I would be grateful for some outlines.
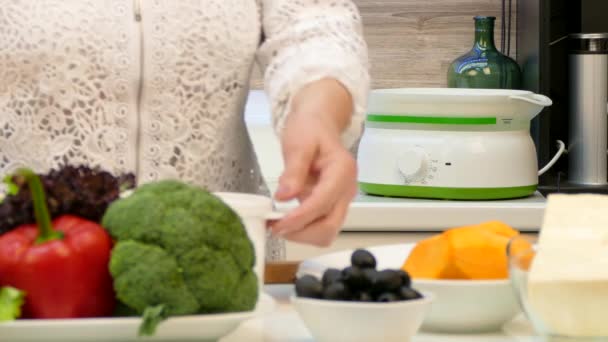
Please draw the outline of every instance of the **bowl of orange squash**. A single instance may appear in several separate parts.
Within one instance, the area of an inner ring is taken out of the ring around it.
[[[520,236],[520,232],[499,221],[492,221],[468,226],[452,228],[413,244],[401,244],[366,248],[377,257],[378,269],[400,267],[410,274],[413,286],[422,291],[433,294],[435,299],[424,321],[421,329],[425,331],[444,333],[481,333],[497,331],[522,311],[509,279],[507,247],[514,237]],[[339,268],[348,264],[351,251],[342,251],[303,261],[300,265],[298,275],[309,274],[320,275],[328,268]],[[510,248],[530,249],[531,244],[524,239],[518,239],[518,245]]]
[[[419,289],[435,293],[436,301],[423,325],[422,330],[455,333],[488,332],[500,330],[504,324],[512,320],[520,310],[518,299],[509,279],[507,248],[511,240],[521,234],[516,230],[500,221],[492,221],[469,226],[454,228],[417,243],[408,255],[402,267],[409,272]],[[526,250],[532,247],[531,243],[524,239],[517,239],[518,243],[510,248]]]

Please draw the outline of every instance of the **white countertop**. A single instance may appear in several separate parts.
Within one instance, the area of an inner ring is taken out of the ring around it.
[[[539,192],[527,198],[508,200],[480,201],[455,201],[381,197],[361,194],[353,201],[348,212],[344,226],[343,231],[436,231],[458,226],[467,225],[492,220],[500,220],[521,231],[537,231],[541,226],[546,200]],[[293,208],[295,203],[277,204],[278,210],[287,211]]]
[[[224,342],[239,342],[246,341],[251,342],[264,341],[291,342],[289,341],[305,342],[314,341],[304,324],[289,302],[289,297],[293,292],[293,285],[272,285],[264,287],[266,292],[275,298],[277,304],[274,312],[245,322],[236,330],[228,336],[219,341]],[[451,335],[431,334],[420,332],[415,336],[411,342],[535,342],[548,341],[534,335],[530,325],[524,318],[520,317],[504,326],[503,331],[490,334],[462,335]]]

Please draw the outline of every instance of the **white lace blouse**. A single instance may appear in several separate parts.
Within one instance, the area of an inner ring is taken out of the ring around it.
[[[266,90],[271,101],[274,126],[280,131],[293,94],[307,82],[330,76],[343,83],[352,94],[356,110],[351,126],[344,136],[344,143],[350,145],[358,136],[368,88],[367,55],[358,11],[350,0],[0,0],[0,172],[4,174],[24,165],[41,172],[65,163],[99,166],[113,172],[135,172],[140,183],[165,178],[176,178],[217,191],[266,192],[243,117],[252,67],[256,60],[263,69]],[[269,240],[269,258],[280,258],[276,240]]]
[[[344,136],[344,143],[348,145],[358,137],[368,88],[367,55],[358,11],[350,0],[0,0],[0,170],[3,174],[21,166],[28,166],[41,171],[65,163],[97,165],[114,172],[134,171],[141,183],[163,178],[178,178],[213,190],[255,192],[264,191],[260,173],[243,118],[243,113],[253,64],[257,60],[264,70],[265,87],[271,101],[274,125],[279,131],[289,107],[291,95],[308,82],[325,77],[337,78],[353,95],[356,111],[353,122]]]

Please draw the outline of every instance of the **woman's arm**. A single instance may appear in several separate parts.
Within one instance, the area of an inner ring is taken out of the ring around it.
[[[360,135],[369,85],[367,50],[362,36],[360,16],[357,9],[351,1],[343,0],[263,0],[263,22],[266,39],[259,52],[259,60],[264,68],[266,90],[271,100],[274,124],[281,137],[285,168],[275,197],[279,200],[299,199],[302,204],[285,218],[272,226],[273,232],[295,241],[324,246],[331,243],[339,231],[349,205],[356,193],[356,169],[354,161],[348,150]]]
[[[282,131],[287,115],[291,112],[294,95],[305,86],[315,81],[330,78],[340,82],[348,91],[351,96],[353,104],[352,121],[341,137],[345,147],[351,147],[357,140],[361,132],[364,112],[366,107],[370,81],[367,48],[362,33],[362,23],[358,9],[351,0],[262,0],[263,27],[265,40],[258,53],[258,61],[264,71],[264,79],[265,89],[271,101],[274,123],[277,131]]]

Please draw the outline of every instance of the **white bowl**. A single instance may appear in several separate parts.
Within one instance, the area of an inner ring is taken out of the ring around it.
[[[435,299],[429,313],[425,317],[421,330],[428,331],[450,333],[475,333],[499,331],[503,325],[509,322],[521,311],[517,298],[509,280],[427,280],[413,279],[412,287],[420,291],[433,293]],[[347,250],[303,261],[300,265],[297,275],[311,274],[320,277],[327,268],[342,268],[349,265],[352,250]],[[392,268],[400,268],[415,245],[411,244],[405,244],[381,246],[366,248],[376,257],[379,269]]]
[[[336,301],[304,298],[293,296],[290,300],[316,341],[323,342],[334,342],[338,341],[361,342],[377,341],[390,342],[407,342],[418,330],[433,301],[433,294],[422,292],[423,298],[414,300],[382,303]]]
[[[436,299],[422,326],[422,330],[434,332],[453,333],[477,333],[492,332],[501,330],[502,326],[512,320],[520,310],[516,296],[509,280],[413,280],[413,287],[421,291],[433,292]]]

